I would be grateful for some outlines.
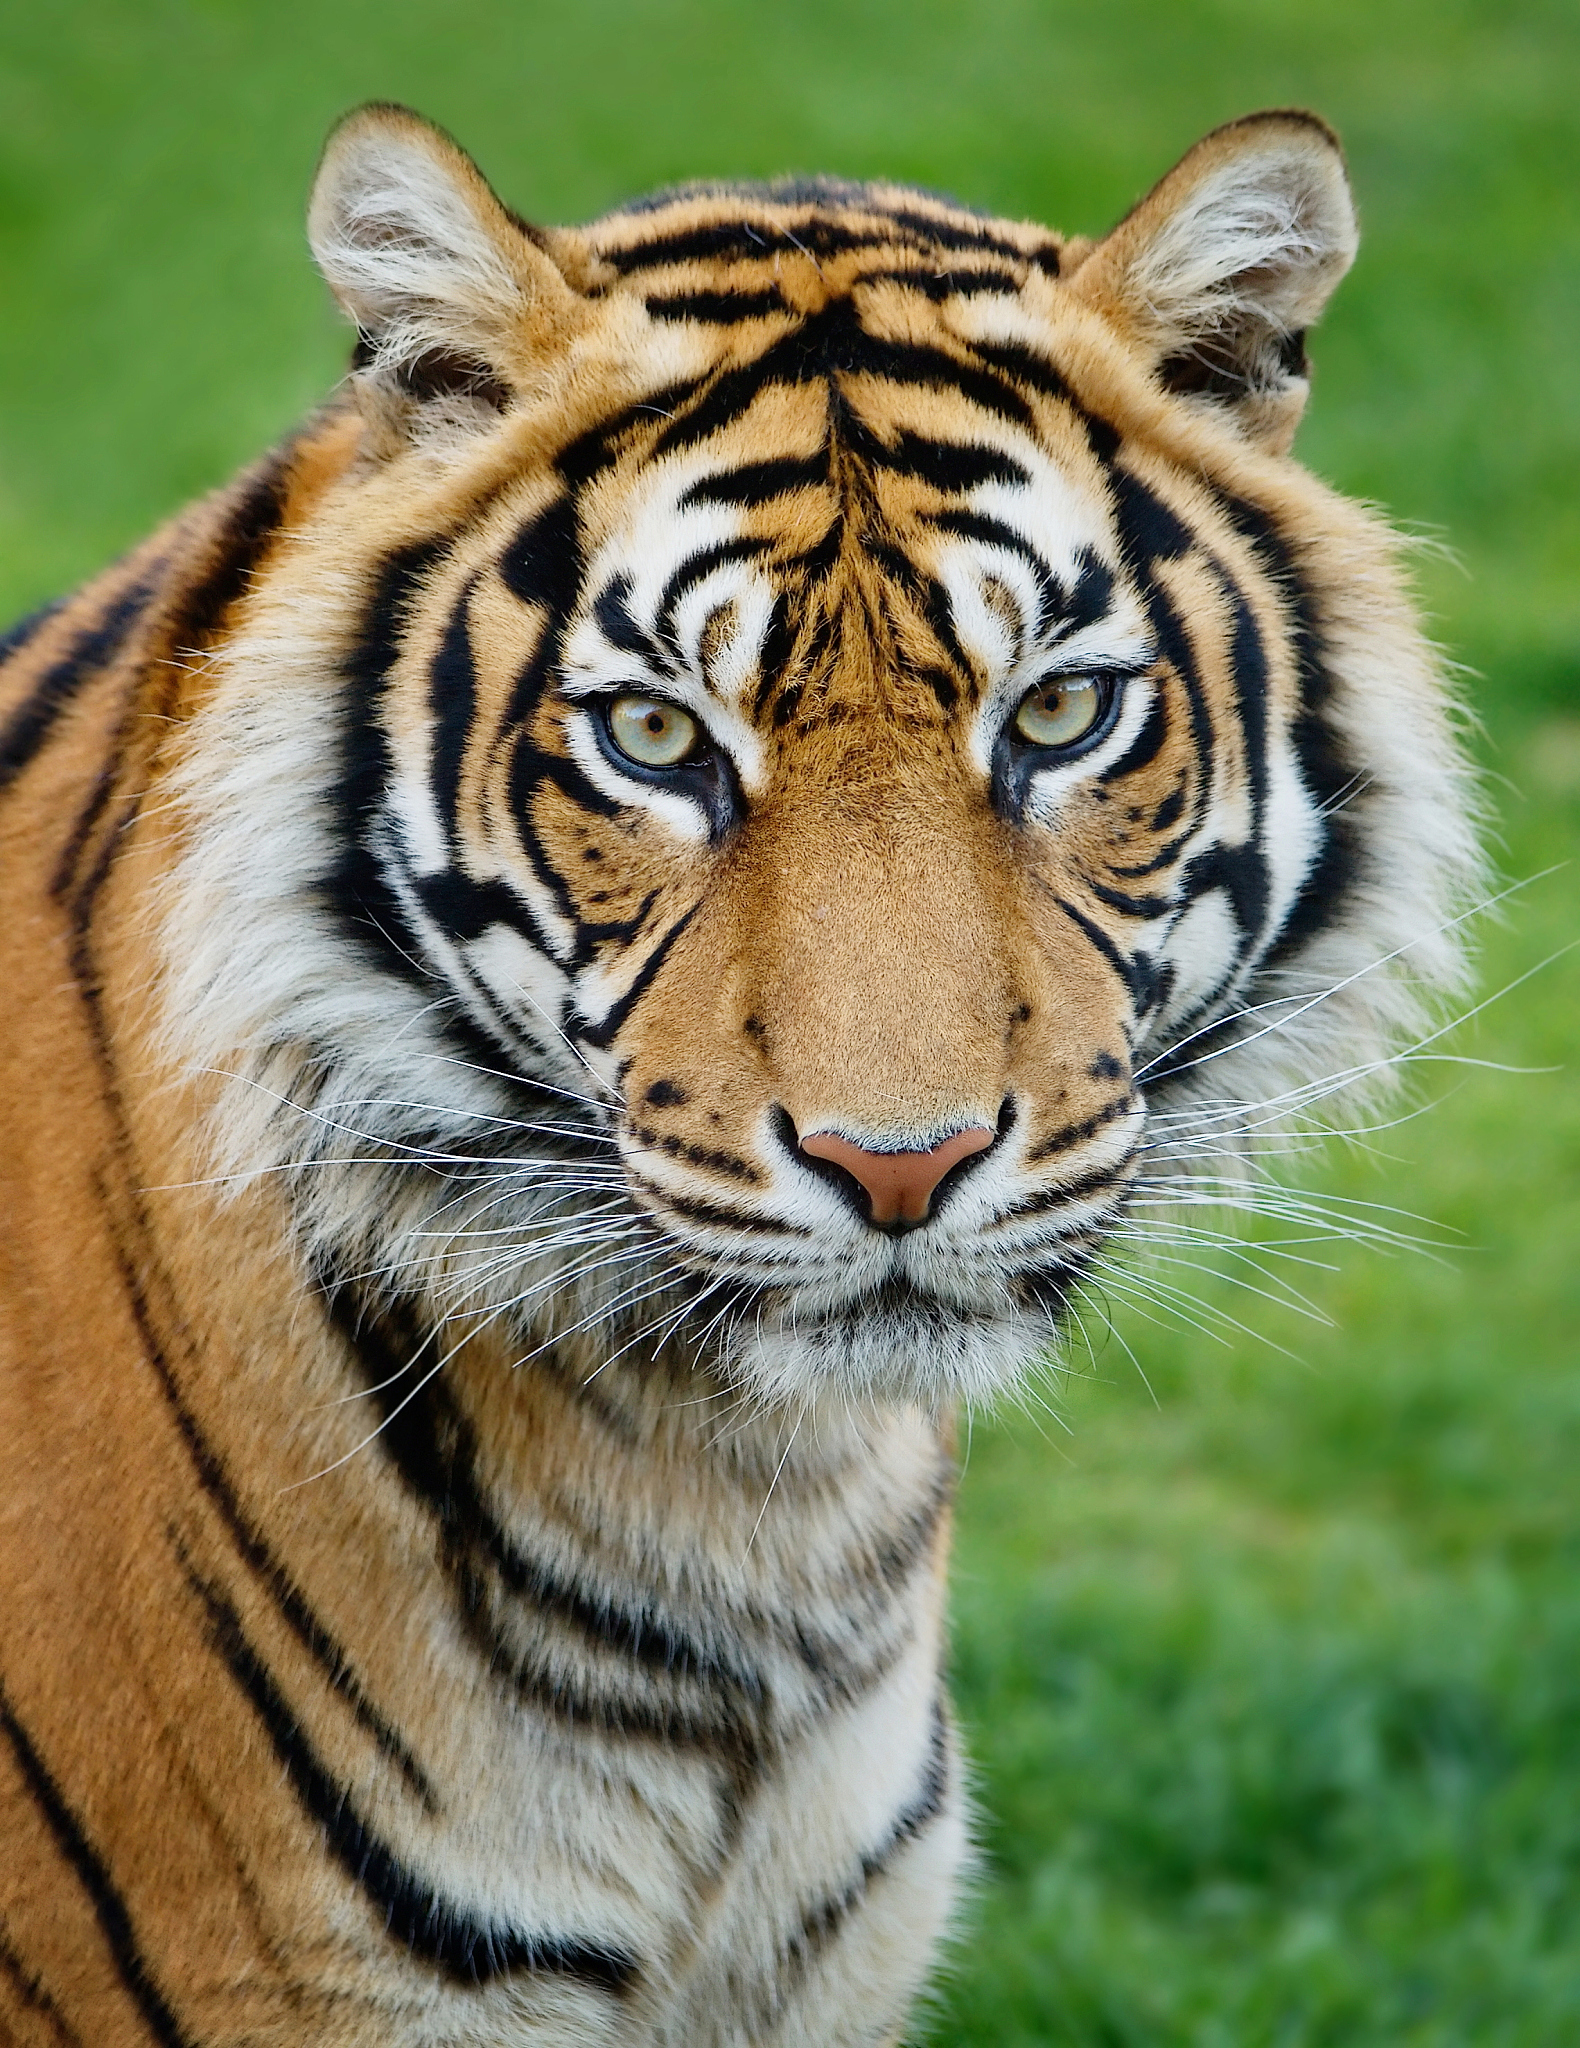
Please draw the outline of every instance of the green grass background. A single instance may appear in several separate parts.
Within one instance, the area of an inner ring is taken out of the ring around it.
[[[58,0],[50,6],[0,4],[0,607],[10,614],[68,585],[267,443],[335,379],[346,347],[302,249],[303,193],[328,122],[365,97],[403,98],[454,129],[517,208],[545,219],[584,217],[629,192],[686,175],[816,169],[917,179],[996,209],[1099,230],[1207,127],[1258,105],[1311,104],[1344,131],[1363,213],[1364,253],[1316,341],[1317,394],[1300,449],[1321,472],[1457,551],[1422,558],[1421,585],[1438,634],[1471,669],[1508,876],[1533,877],[1570,857],[1580,816],[1580,17],[1572,0],[1083,0],[809,0],[771,8],[702,0],[271,0]],[[1423,2048],[1580,2043],[1580,1103],[1571,1066],[1580,956],[1568,955],[1499,1001],[1454,1046],[1495,1066],[1429,1069],[1430,1112],[1319,1169],[1326,1189],[1430,1216],[1463,1245],[1443,1262],[1342,1248],[1309,1289],[1330,1325],[1308,1324],[1216,1279],[1175,1275],[1206,1304],[1162,1327],[1128,1311],[1048,1416],[976,1421],[964,1488],[955,1600],[955,1679],[985,1813],[986,1875],[931,2021],[937,2041],[1120,2048]],[[1498,989],[1577,935],[1571,868],[1530,883],[1484,936],[1486,987]],[[1251,1326],[1227,1348],[1192,1326],[1216,1309]]]

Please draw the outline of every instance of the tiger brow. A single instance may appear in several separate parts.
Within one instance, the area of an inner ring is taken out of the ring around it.
[[[769,541],[759,536],[747,535],[721,541],[690,556],[676,568],[668,580],[655,613],[654,630],[665,643],[673,645],[674,614],[685,595],[708,577],[715,569],[731,562],[752,559],[769,549]]]
[[[650,664],[664,674],[672,673],[672,664],[663,644],[639,622],[629,606],[633,583],[628,576],[621,576],[600,593],[594,602],[593,613],[598,625],[612,646]]]
[[[678,500],[679,510],[714,502],[754,506],[805,487],[827,484],[829,473],[829,458],[827,443],[807,457],[765,460],[715,472],[691,484]]]

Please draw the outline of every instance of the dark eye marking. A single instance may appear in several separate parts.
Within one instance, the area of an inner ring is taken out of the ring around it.
[[[1123,755],[1104,769],[1101,780],[1112,783],[1139,770],[1154,760],[1163,747],[1168,731],[1168,719],[1161,691],[1156,694],[1141,728]]]

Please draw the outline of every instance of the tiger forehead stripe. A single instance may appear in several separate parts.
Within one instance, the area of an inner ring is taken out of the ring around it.
[[[1004,259],[1058,276],[1060,244],[1044,229],[1026,226],[1019,230],[944,204],[928,205],[919,194],[819,181],[753,188],[723,186],[686,188],[666,204],[662,195],[647,211],[614,215],[590,241],[598,259],[621,276],[684,265],[768,265],[796,255],[810,262],[898,249],[912,251],[937,269],[940,254],[958,265],[968,288],[974,272],[961,258]],[[633,227],[640,227],[641,239],[629,238]]]

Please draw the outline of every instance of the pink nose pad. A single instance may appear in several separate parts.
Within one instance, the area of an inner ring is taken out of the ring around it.
[[[968,1128],[925,1152],[875,1152],[831,1133],[816,1133],[799,1140],[804,1153],[838,1166],[853,1177],[869,1196],[869,1219],[874,1225],[917,1224],[927,1219],[932,1194],[949,1170],[962,1160],[992,1146],[996,1133],[982,1128]]]

